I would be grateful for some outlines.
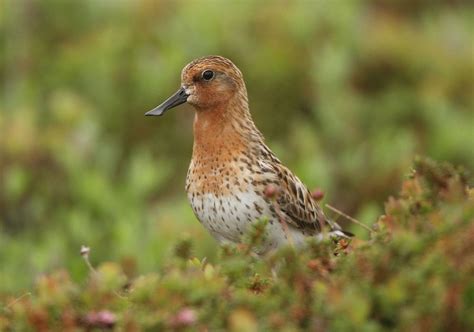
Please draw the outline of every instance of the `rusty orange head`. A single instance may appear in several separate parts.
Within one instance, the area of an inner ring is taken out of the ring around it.
[[[194,60],[183,68],[181,76],[181,86],[179,90],[160,105],[144,115],[161,115],[168,110],[186,102],[194,106],[196,110],[206,110],[214,108],[227,103],[237,94],[242,94],[246,96],[246,90],[242,74],[238,68],[228,59],[220,56],[208,56]]]

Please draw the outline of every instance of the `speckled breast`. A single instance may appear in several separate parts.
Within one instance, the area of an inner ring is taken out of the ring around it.
[[[241,169],[237,165],[240,175],[234,175],[232,171],[223,169],[216,172],[201,173],[197,171],[191,163],[186,182],[186,189],[189,201],[196,216],[205,228],[221,243],[232,242],[238,244],[252,222],[260,218],[267,218],[269,222],[266,235],[265,250],[273,249],[288,242],[288,235],[283,228],[271,204],[263,195],[263,187],[256,183],[252,183],[250,170],[245,168]],[[295,232],[290,228],[290,236],[297,245],[305,240],[299,232]]]
[[[232,242],[236,243],[240,242],[241,236],[244,234],[251,223],[260,218],[265,217],[269,218],[271,214],[264,200],[253,192],[237,192],[231,195],[222,195],[218,196],[212,193],[205,193],[201,195],[189,191],[188,197],[194,212],[197,217],[206,229],[220,242]]]

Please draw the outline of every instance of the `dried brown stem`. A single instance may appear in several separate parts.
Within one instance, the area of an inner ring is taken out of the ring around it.
[[[356,219],[348,215],[334,207],[328,204],[324,204],[327,208],[354,223],[364,228],[370,232],[374,232],[374,230],[369,227]]]

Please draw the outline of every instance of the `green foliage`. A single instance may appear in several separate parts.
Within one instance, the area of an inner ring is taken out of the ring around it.
[[[331,204],[369,224],[374,223],[386,197],[394,193],[416,153],[474,168],[472,148],[474,115],[474,56],[472,46],[473,11],[469,1],[272,1],[244,1],[219,4],[214,1],[43,1],[3,0],[0,12],[0,77],[3,84],[0,107],[0,263],[0,292],[24,289],[31,284],[33,276],[65,266],[76,280],[83,278],[88,271],[74,259],[81,244],[92,246],[97,260],[121,260],[129,262],[131,273],[149,271],[161,265],[172,243],[184,236],[194,239],[196,254],[214,259],[215,245],[192,216],[182,189],[192,145],[192,112],[185,106],[154,120],[142,115],[178,88],[180,68],[195,57],[217,53],[231,58],[243,71],[248,87],[252,113],[272,149],[311,188],[320,187]],[[360,237],[366,236],[362,230],[351,228]]]
[[[400,198],[387,201],[385,217],[379,218],[386,197],[395,193],[417,153],[474,169],[473,141],[474,99],[473,6],[468,0],[444,1],[423,0],[285,1],[210,1],[138,0],[114,1],[0,0],[0,217],[0,330],[66,330],[73,326],[108,326],[111,322],[127,331],[144,327],[168,329],[210,327],[249,331],[267,329],[398,330],[461,329],[473,326],[474,284],[466,279],[472,272],[472,198],[466,199],[463,189],[467,175],[448,166],[436,166],[417,160],[412,178],[404,183]],[[251,249],[258,246],[263,221],[248,234],[244,246],[220,249],[197,222],[185,198],[183,185],[192,145],[192,112],[186,105],[157,120],[142,115],[178,88],[180,69],[190,60],[210,53],[230,57],[245,75],[253,117],[277,155],[311,188],[320,188],[328,202],[378,230],[370,235],[353,224],[344,225],[358,237],[349,245],[313,244],[302,254],[286,249],[263,261],[251,256]],[[81,244],[92,247],[91,263],[99,268],[93,273],[78,255]]]
[[[186,237],[176,245],[173,255],[167,256],[165,266],[157,272],[129,278],[120,263],[102,263],[97,270],[91,270],[88,277],[78,282],[73,282],[66,271],[61,270],[40,278],[31,293],[5,299],[0,318],[0,329],[8,331],[28,329],[45,330],[72,330],[76,328],[115,327],[119,330],[219,330],[242,331],[278,330],[343,331],[421,331],[468,330],[473,327],[474,287],[472,276],[474,272],[474,191],[467,188],[465,173],[447,164],[438,164],[424,159],[418,159],[410,176],[403,184],[399,197],[389,199],[385,205],[385,214],[378,219],[368,240],[309,242],[307,248],[300,251],[287,247],[265,258],[252,254],[251,248],[257,248],[267,222],[256,222],[243,245],[223,247],[216,262],[212,264],[191,255],[194,242]]]

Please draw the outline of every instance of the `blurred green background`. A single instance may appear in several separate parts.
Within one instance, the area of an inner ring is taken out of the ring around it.
[[[142,116],[179,87],[181,67],[195,58],[213,53],[231,58],[245,75],[253,118],[276,154],[311,188],[320,188],[326,193],[325,201],[370,224],[376,220],[388,195],[396,193],[416,153],[474,168],[474,10],[469,1],[400,0],[362,1],[323,0],[307,1],[240,1],[5,1],[0,1],[1,60],[0,151],[0,292],[14,292],[28,288],[39,274],[66,267],[77,281],[89,273],[78,252],[82,243],[91,247],[91,262],[119,261],[130,275],[157,270],[177,238],[192,237],[197,242],[196,255],[214,259],[216,244],[194,218],[184,192],[184,181],[192,149],[192,109],[185,105],[157,119]],[[363,238],[363,230],[351,229]]]

